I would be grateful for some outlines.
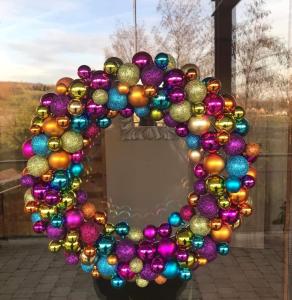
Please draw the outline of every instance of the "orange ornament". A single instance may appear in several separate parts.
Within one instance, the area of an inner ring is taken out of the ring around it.
[[[247,189],[242,187],[238,192],[234,193],[229,193],[229,199],[232,203],[236,205],[244,203],[247,199],[248,195],[248,191]]]
[[[213,230],[219,230],[222,226],[222,220],[219,218],[215,218],[211,220],[210,223],[210,228]]]
[[[151,86],[146,86],[145,85],[144,90],[146,97],[153,97],[157,94],[157,90],[155,86],[153,86],[149,85]]]
[[[199,198],[200,197],[193,192],[191,192],[188,196],[188,204],[192,206],[196,206],[198,202]]]
[[[105,212],[103,212],[97,211],[94,217],[96,221],[98,224],[102,224],[102,225],[106,224],[107,220],[107,217]]]
[[[166,283],[167,282],[167,278],[163,277],[165,276],[159,275],[155,278],[155,282],[159,285],[162,285]]]
[[[250,216],[252,213],[252,208],[250,204],[247,203],[243,203],[245,204],[241,205],[240,209],[240,213],[245,216]]]
[[[57,117],[56,119],[57,123],[60,127],[65,128],[65,129],[69,127],[70,121],[68,117],[66,116],[60,116],[62,117]]]
[[[257,172],[255,168],[251,166],[250,165],[249,171],[248,169],[247,175],[249,175],[256,179],[257,175]]]
[[[224,110],[228,112],[233,112],[235,108],[236,104],[235,98],[231,95],[227,94],[223,94],[224,104]]]
[[[94,217],[96,213],[96,209],[95,205],[91,202],[86,202],[86,203],[82,205],[81,210],[83,214],[85,219],[90,219]]]
[[[198,257],[197,261],[200,266],[203,266],[207,264],[208,262],[207,258],[203,257]]]
[[[132,86],[130,89],[128,99],[129,103],[134,107],[142,107],[147,105],[149,101],[148,97],[145,94],[145,93],[144,89],[142,85],[135,85],[137,86]]]
[[[41,176],[42,181],[47,182],[51,181],[53,174],[52,170],[49,170],[49,171]]]
[[[33,213],[38,211],[38,202],[36,201],[28,201],[25,205],[24,211],[27,213]]]
[[[107,117],[112,119],[113,118],[117,116],[118,115],[118,111],[110,110],[109,111],[107,114]]]
[[[67,169],[70,163],[71,159],[70,155],[65,151],[61,151],[59,152],[55,152],[50,154],[49,159],[48,159],[50,167],[53,169],[59,170],[63,170]]]
[[[211,230],[211,236],[215,242],[219,242],[217,243],[224,242],[229,242],[231,238],[232,233],[232,229],[231,229],[230,225],[226,224],[223,224],[220,229],[216,230]]]
[[[91,257],[92,257],[96,255],[96,248],[92,246],[88,246],[90,245],[86,246],[85,247],[83,251],[86,256]]]
[[[217,136],[217,140],[220,145],[222,145],[226,144],[229,140],[230,136],[228,132],[226,131],[220,131],[222,132],[218,132]]]
[[[56,90],[57,94],[66,94],[70,85],[73,80],[73,79],[68,77],[64,77],[57,81],[56,86]]]
[[[44,132],[45,133],[50,136],[61,136],[64,132],[64,128],[60,127],[56,119],[54,118],[48,117],[44,122],[42,127]]]
[[[223,170],[225,166],[225,162],[223,158],[220,155],[216,154],[210,154],[204,158],[204,169],[209,172],[207,173],[214,174],[218,174]]]
[[[246,146],[245,152],[248,156],[253,157],[255,157],[259,155],[260,153],[260,145],[255,143],[248,143]]]
[[[117,86],[118,92],[121,94],[128,94],[130,89],[128,85],[123,83],[119,82]]]
[[[31,134],[34,135],[38,135],[41,131],[41,130],[40,126],[34,125],[32,125],[29,130],[30,130]]]

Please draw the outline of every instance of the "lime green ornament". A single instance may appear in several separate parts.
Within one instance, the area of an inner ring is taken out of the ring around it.
[[[136,85],[138,83],[140,76],[140,71],[138,67],[134,64],[130,63],[124,63],[119,69],[117,74],[118,80],[122,83],[126,84],[130,86]]]
[[[202,102],[204,99],[207,93],[207,91],[206,87],[204,83],[198,80],[192,80],[187,83],[185,87],[185,91],[187,96],[188,101],[195,103]]]
[[[103,105],[106,103],[107,103],[108,99],[108,94],[105,90],[101,89],[98,89],[94,91],[92,95],[92,100],[96,103],[94,104]]]
[[[189,120],[191,116],[191,105],[188,101],[184,101],[184,102],[178,104],[174,104],[170,107],[169,112],[170,115],[172,119],[178,122],[185,122]]]
[[[205,236],[210,233],[209,221],[210,220],[206,218],[201,216],[196,215],[192,217],[192,218],[190,221],[190,230],[196,235]]]
[[[38,155],[35,155],[28,160],[27,164],[27,168],[28,174],[29,174],[35,177],[39,177],[43,175],[49,170],[49,166],[48,162],[46,158]]]
[[[76,132],[72,131],[67,131],[62,135],[61,140],[62,144],[62,148],[66,151],[70,153],[73,153],[78,151],[82,149],[83,147],[83,139],[82,135]]]

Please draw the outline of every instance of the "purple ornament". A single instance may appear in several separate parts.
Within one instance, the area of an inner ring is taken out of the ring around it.
[[[25,141],[22,146],[22,154],[25,158],[29,159],[31,157],[35,155],[35,154],[32,147],[31,140],[30,138],[29,140]]]
[[[229,155],[238,155],[242,154],[245,149],[246,144],[244,139],[241,135],[235,134],[231,134],[229,140],[225,145],[224,147],[224,151]]]
[[[219,211],[219,215],[223,222],[226,223],[231,224],[235,224],[239,218],[239,211],[235,208],[229,207],[231,208],[226,209],[222,209]]]
[[[209,194],[207,194],[201,196],[198,201],[197,208],[200,214],[205,217],[211,219],[215,217],[218,213],[218,210],[217,201],[215,197]]]
[[[123,240],[119,241],[116,247],[116,255],[120,262],[128,262],[135,257],[135,253],[136,251],[135,246],[133,242],[129,240]]]
[[[178,87],[176,87],[172,89],[168,94],[168,96],[171,102],[176,104],[179,103],[183,102],[185,99],[185,93],[183,89]]]
[[[151,56],[149,53],[142,51],[135,53],[132,59],[132,63],[136,65],[141,69],[142,69],[146,66],[154,64]]]
[[[158,233],[160,237],[165,238],[166,238],[170,236],[172,232],[172,228],[170,224],[168,223],[164,223],[160,225],[158,229]]]
[[[204,102],[206,110],[207,115],[217,116],[218,115],[223,112],[224,104],[224,99],[220,96],[216,94],[211,93],[209,94],[208,94],[204,100]]]
[[[58,191],[53,189],[51,189],[47,191],[45,195],[44,200],[46,203],[47,204],[52,206],[57,204],[60,200],[60,196]]]
[[[206,193],[205,181],[204,179],[201,179],[197,180],[194,184],[194,192],[199,195],[202,195]]]
[[[156,277],[156,273],[161,273],[163,271],[165,264],[163,259],[159,257],[155,257],[151,262],[151,265],[147,264],[145,265],[141,273],[141,275],[144,270],[144,274],[146,270],[150,273],[149,275],[153,275],[148,277],[154,277],[152,276]],[[152,280],[154,279],[150,279],[148,280]],[[145,271],[144,268],[146,269]],[[148,278],[143,278],[146,279]]]
[[[86,202],[88,197],[87,198],[87,193],[83,190],[78,190],[76,194],[76,196],[77,204],[81,205],[85,203]]]
[[[162,239],[159,243],[157,248],[157,252],[159,253],[162,258],[169,259],[173,258],[177,249],[177,245],[176,244],[173,240],[169,239]]]
[[[216,259],[217,255],[217,251],[216,244],[211,238],[207,236],[204,240],[204,244],[202,248],[198,249],[197,248],[197,253],[201,256],[205,258],[209,261]]]
[[[90,86],[94,89],[104,89],[108,90],[111,86],[110,78],[109,78],[108,74],[103,71],[93,71],[91,77],[91,81]]]
[[[100,118],[106,115],[107,113],[107,109],[103,105],[99,105],[93,102],[93,100],[89,100],[86,106],[86,110],[89,116],[91,116],[95,118]]]
[[[63,227],[55,227],[51,225],[48,225],[47,229],[47,235],[48,239],[55,241],[61,240],[63,239],[65,235],[65,231]]]
[[[85,136],[89,138],[92,138],[97,136],[100,132],[100,128],[94,123],[92,123],[92,124],[88,126],[85,132]]]
[[[64,95],[58,95],[52,102],[50,106],[50,109],[53,115],[57,117],[61,116],[65,116],[67,113],[67,107],[70,100],[68,96]]]
[[[256,182],[255,183],[255,178],[249,175],[245,175],[242,179],[242,182],[243,186],[249,189],[253,187],[254,186]]]
[[[205,178],[207,175],[207,173],[203,166],[203,164],[199,164],[201,163],[198,164],[193,167],[193,171],[194,175],[198,178]]]
[[[183,220],[187,221],[191,221],[190,220],[194,214],[194,210],[192,206],[188,205],[183,206],[180,210],[180,216],[181,216]]]
[[[73,230],[77,229],[83,224],[84,220],[83,215],[81,211],[77,209],[71,209],[73,210],[66,211],[65,216],[65,222],[66,226],[69,230]]]
[[[187,261],[188,257],[189,256],[187,251],[180,249],[176,252],[176,258],[179,262],[183,262]]]
[[[71,155],[71,162],[75,163],[79,163],[83,160],[84,156],[84,151],[82,150],[78,150],[80,151],[75,152],[72,154]]]
[[[89,79],[91,75],[91,68],[89,66],[85,65],[80,65],[82,66],[79,66],[77,73],[79,77],[79,78],[84,79]]]
[[[185,83],[184,72],[179,69],[171,69],[166,73],[164,78],[165,84],[167,88],[182,87],[184,87]]]
[[[201,145],[204,150],[209,152],[212,153],[213,153],[219,150],[220,149],[220,145],[217,140],[217,137],[215,133],[207,132],[201,136]]]
[[[20,184],[25,187],[32,187],[34,185],[35,181],[34,177],[30,175],[23,175],[20,180]]]
[[[138,246],[137,253],[138,257],[144,261],[150,260],[153,259],[154,256],[156,252],[156,247],[150,242],[146,241],[142,241]]]
[[[145,238],[149,240],[153,240],[155,237],[157,233],[157,228],[153,225],[148,225],[144,228],[143,233]]]
[[[44,221],[42,220],[38,221],[33,224],[33,231],[36,233],[43,233],[46,229],[46,225]]]
[[[33,195],[35,199],[39,200],[43,200],[45,197],[46,193],[48,189],[48,185],[41,183],[37,183],[39,184],[34,185],[32,189],[32,195]]]
[[[51,103],[55,100],[55,98],[59,97],[56,94],[52,93],[48,93],[44,95],[43,95],[40,100],[41,105],[48,107],[52,104]]]
[[[128,263],[120,263],[117,268],[117,272],[120,277],[126,280],[130,280],[134,278],[135,274],[133,271],[132,272]]]
[[[119,111],[121,116],[125,118],[128,118],[132,116],[134,112],[134,109],[132,107],[128,106],[127,107]]]
[[[67,253],[69,252],[65,252],[65,258],[66,264],[71,265],[77,265],[79,261],[79,257],[78,254],[71,252]]]
[[[169,113],[167,113],[165,114],[163,119],[165,124],[169,127],[175,127],[179,124],[174,120],[172,119]]]
[[[177,125],[175,130],[177,135],[181,137],[186,137],[189,133],[189,131],[187,125],[183,124],[179,124]]]
[[[163,79],[163,75],[164,75],[163,71],[154,65],[149,65],[151,66],[146,66],[143,70],[141,74],[141,80],[144,86],[145,85],[152,85],[157,87],[158,86],[162,83]]]

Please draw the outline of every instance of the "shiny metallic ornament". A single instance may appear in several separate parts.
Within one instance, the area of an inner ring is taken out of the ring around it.
[[[229,141],[230,137],[229,133],[226,131],[222,131],[218,132],[217,136],[217,140],[220,145],[224,145]]]
[[[104,232],[106,235],[110,235],[114,233],[115,231],[115,227],[114,225],[110,223],[106,223],[104,227]]]
[[[207,178],[206,183],[207,190],[212,194],[217,195],[221,195],[226,192],[225,191],[224,178],[218,175],[212,175]]]
[[[64,249],[67,251],[73,252],[77,252],[80,251],[81,248],[79,242],[75,241],[77,242],[69,242],[67,239],[63,244]]]
[[[94,257],[95,256],[97,252],[96,253],[96,248],[94,246],[90,246],[89,245],[85,246],[83,250],[86,256],[90,257]]]
[[[86,95],[87,89],[86,85],[80,80],[78,79],[72,81],[69,87],[69,95],[73,98],[80,99],[84,97]]]
[[[195,255],[191,252],[190,252],[186,261],[180,262],[179,263],[180,267],[183,268],[192,268],[195,264],[197,261],[197,259]]]
[[[33,118],[31,122],[32,127],[33,126],[37,126],[42,127],[44,122],[44,119],[39,116],[37,116]]]
[[[220,229],[216,230],[212,230],[211,232],[211,236],[214,241],[219,243],[224,242],[228,242],[231,240],[232,232],[231,226],[227,224],[223,224]]]
[[[69,231],[67,234],[66,239],[68,242],[73,243],[77,241],[78,241],[79,237],[79,233],[76,231]]]
[[[79,257],[82,264],[90,265],[94,263],[96,258],[97,257],[93,256],[90,257],[85,254],[83,250],[82,252],[81,252]]]
[[[74,192],[73,191],[70,191],[63,193],[61,198],[61,202],[63,203],[66,208],[72,208],[75,204],[76,200],[76,196]]]
[[[213,230],[217,230],[221,228],[222,224],[222,220],[219,218],[215,218],[211,220],[210,223],[210,228]]]
[[[248,195],[248,190],[246,188],[242,187],[243,188],[240,188],[238,192],[233,193],[229,193],[229,200],[235,205],[240,205],[247,201]]]
[[[236,106],[234,111],[233,113],[234,117],[236,120],[241,119],[245,116],[245,112],[243,108],[240,106]]]
[[[104,225],[107,223],[107,216],[105,212],[103,212],[97,211],[94,215],[94,217],[95,221],[99,224]]]
[[[188,158],[191,163],[195,164],[199,163],[202,158],[202,152],[201,152],[197,150],[189,150],[188,153]]]
[[[33,201],[29,201],[25,202],[24,212],[26,213],[30,213],[31,214],[37,212],[38,212],[38,208],[39,204],[37,201],[31,200]]]
[[[45,219],[50,219],[51,217],[57,213],[57,208],[55,206],[51,207],[44,204],[41,204],[39,207],[39,211],[41,218],[47,220]]]
[[[228,198],[223,195],[219,196],[218,200],[218,204],[220,208],[225,209],[229,208],[231,206],[231,202],[228,199]]]
[[[225,115],[216,120],[215,125],[216,129],[220,131],[223,131],[230,132],[234,129],[235,125],[235,123],[234,119],[230,116]]]
[[[100,274],[99,271],[98,271],[96,266],[94,266],[92,271],[91,272],[92,277],[96,279],[100,278]]]
[[[200,197],[193,192],[191,192],[188,196],[188,204],[194,207],[197,205],[199,198]]]
[[[71,180],[71,185],[70,185],[72,190],[74,191],[78,191],[80,189],[82,182],[81,178],[77,177],[74,177],[72,181]]]
[[[203,266],[207,264],[208,262],[207,258],[203,257],[199,257],[198,256],[197,261],[200,266]]]
[[[107,74],[112,75],[116,75],[120,66],[123,64],[122,60],[116,57],[111,57],[107,59],[104,64],[104,70]]]
[[[84,110],[84,107],[82,103],[81,102],[81,101],[73,99],[73,100],[70,101],[67,108],[69,113],[74,116],[78,116],[82,114]]]
[[[30,131],[32,135],[38,135],[41,131],[41,127],[36,125],[32,125],[29,129],[29,131]]]
[[[192,104],[191,109],[192,115],[196,115],[194,116],[200,115],[204,115],[205,111],[205,107],[203,103],[201,102],[197,102],[199,103]]]
[[[52,170],[48,170],[46,173],[41,176],[41,180],[45,182],[50,182],[52,180],[53,176],[53,172]]]
[[[188,122],[188,128],[191,133],[195,135],[201,135],[207,132],[208,132],[209,129],[211,125],[211,123],[208,117],[206,116],[194,116],[190,118]]]
[[[207,93],[207,91],[206,87],[204,83],[198,80],[192,80],[187,83],[185,87],[185,91],[187,96],[187,100],[192,103],[196,103],[201,102],[203,101]]]
[[[152,109],[150,112],[150,116],[152,120],[156,121],[160,121],[163,117],[163,115],[162,111],[161,111],[157,109]]]
[[[117,88],[119,93],[124,95],[129,93],[130,88],[128,84],[119,82],[117,85]]]
[[[200,72],[198,67],[194,64],[189,63],[187,64],[186,64],[181,68],[185,75],[187,81],[191,81],[196,80],[200,78]]]
[[[117,256],[112,254],[113,255],[109,255],[107,258],[107,260],[108,264],[112,265],[116,265],[118,263],[118,259]]]
[[[220,80],[213,78],[215,79],[210,79],[207,83],[207,92],[210,93],[215,94],[219,93],[220,89],[221,91],[222,85],[222,84]]]
[[[48,107],[44,106],[38,106],[36,110],[37,115],[42,119],[44,119],[48,117],[49,115],[49,111]]]
[[[61,128],[67,129],[69,127],[70,121],[69,117],[65,116],[60,116],[62,117],[57,117],[56,119],[58,126],[63,127]]]
[[[54,252],[54,253],[59,251],[62,247],[62,243],[58,241],[50,241],[48,245],[48,248],[50,252]]]
[[[57,119],[49,117],[46,120],[45,118],[42,128],[44,133],[49,136],[53,136],[57,137],[61,136],[64,132],[64,128],[63,128],[58,124]]]
[[[48,141],[48,146],[49,150],[54,151],[54,152],[60,150],[61,146],[61,140],[57,137],[51,137]]]
[[[176,234],[176,243],[178,246],[179,247],[183,249],[188,249],[191,247],[192,243],[191,241],[193,234],[190,229],[184,228],[179,230],[178,230]]]

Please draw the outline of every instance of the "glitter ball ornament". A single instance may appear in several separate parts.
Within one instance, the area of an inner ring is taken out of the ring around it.
[[[229,176],[242,177],[246,175],[248,171],[249,167],[249,165],[246,159],[242,156],[237,155],[231,157],[227,160],[226,169],[229,175]]]
[[[78,151],[82,149],[83,147],[83,139],[82,135],[73,131],[67,131],[61,136],[62,148],[66,151],[70,153],[73,153]]]
[[[130,63],[126,63],[122,65],[119,67],[117,75],[119,81],[122,83],[126,83],[130,86],[136,85],[139,80],[140,75],[140,71],[138,67],[134,64]]]
[[[224,147],[224,151],[229,155],[238,155],[242,154],[245,148],[246,144],[242,136],[241,136],[237,134],[231,134],[229,140],[225,145]]]
[[[108,93],[108,98],[107,107],[112,110],[120,110],[124,109],[127,105],[127,96],[119,93],[120,92],[116,89],[118,88],[111,88]]]
[[[46,173],[49,169],[49,165],[47,159],[41,156],[37,155],[35,155],[28,160],[27,164],[27,168],[28,174],[29,174],[35,177],[39,177]]]
[[[190,230],[196,235],[206,236],[210,232],[209,221],[208,219],[202,216],[200,216],[194,215],[190,221]]]
[[[128,240],[122,240],[117,244],[116,249],[116,254],[120,262],[128,262],[135,257],[135,246],[132,241]]]
[[[31,141],[32,149],[34,153],[41,156],[45,156],[49,154],[48,143],[48,137],[44,134],[39,134],[41,135],[34,136]]]
[[[202,216],[207,218],[210,219],[214,218],[217,215],[218,211],[217,201],[215,197],[212,195],[208,194],[206,195],[202,195],[199,200],[197,206],[198,211],[199,211]]]
[[[195,103],[202,102],[205,97],[207,92],[206,87],[204,83],[198,80],[192,80],[187,83],[185,87],[185,91],[187,96],[187,100],[193,103]]]
[[[144,68],[141,74],[141,80],[144,85],[155,86],[157,87],[162,83],[163,79],[163,71],[156,66],[154,65],[149,65]]]
[[[177,104],[173,104],[170,108],[169,112],[170,116],[174,121],[181,122],[185,122],[189,120],[191,116],[191,106],[189,102],[188,101],[184,101],[184,102]]]

